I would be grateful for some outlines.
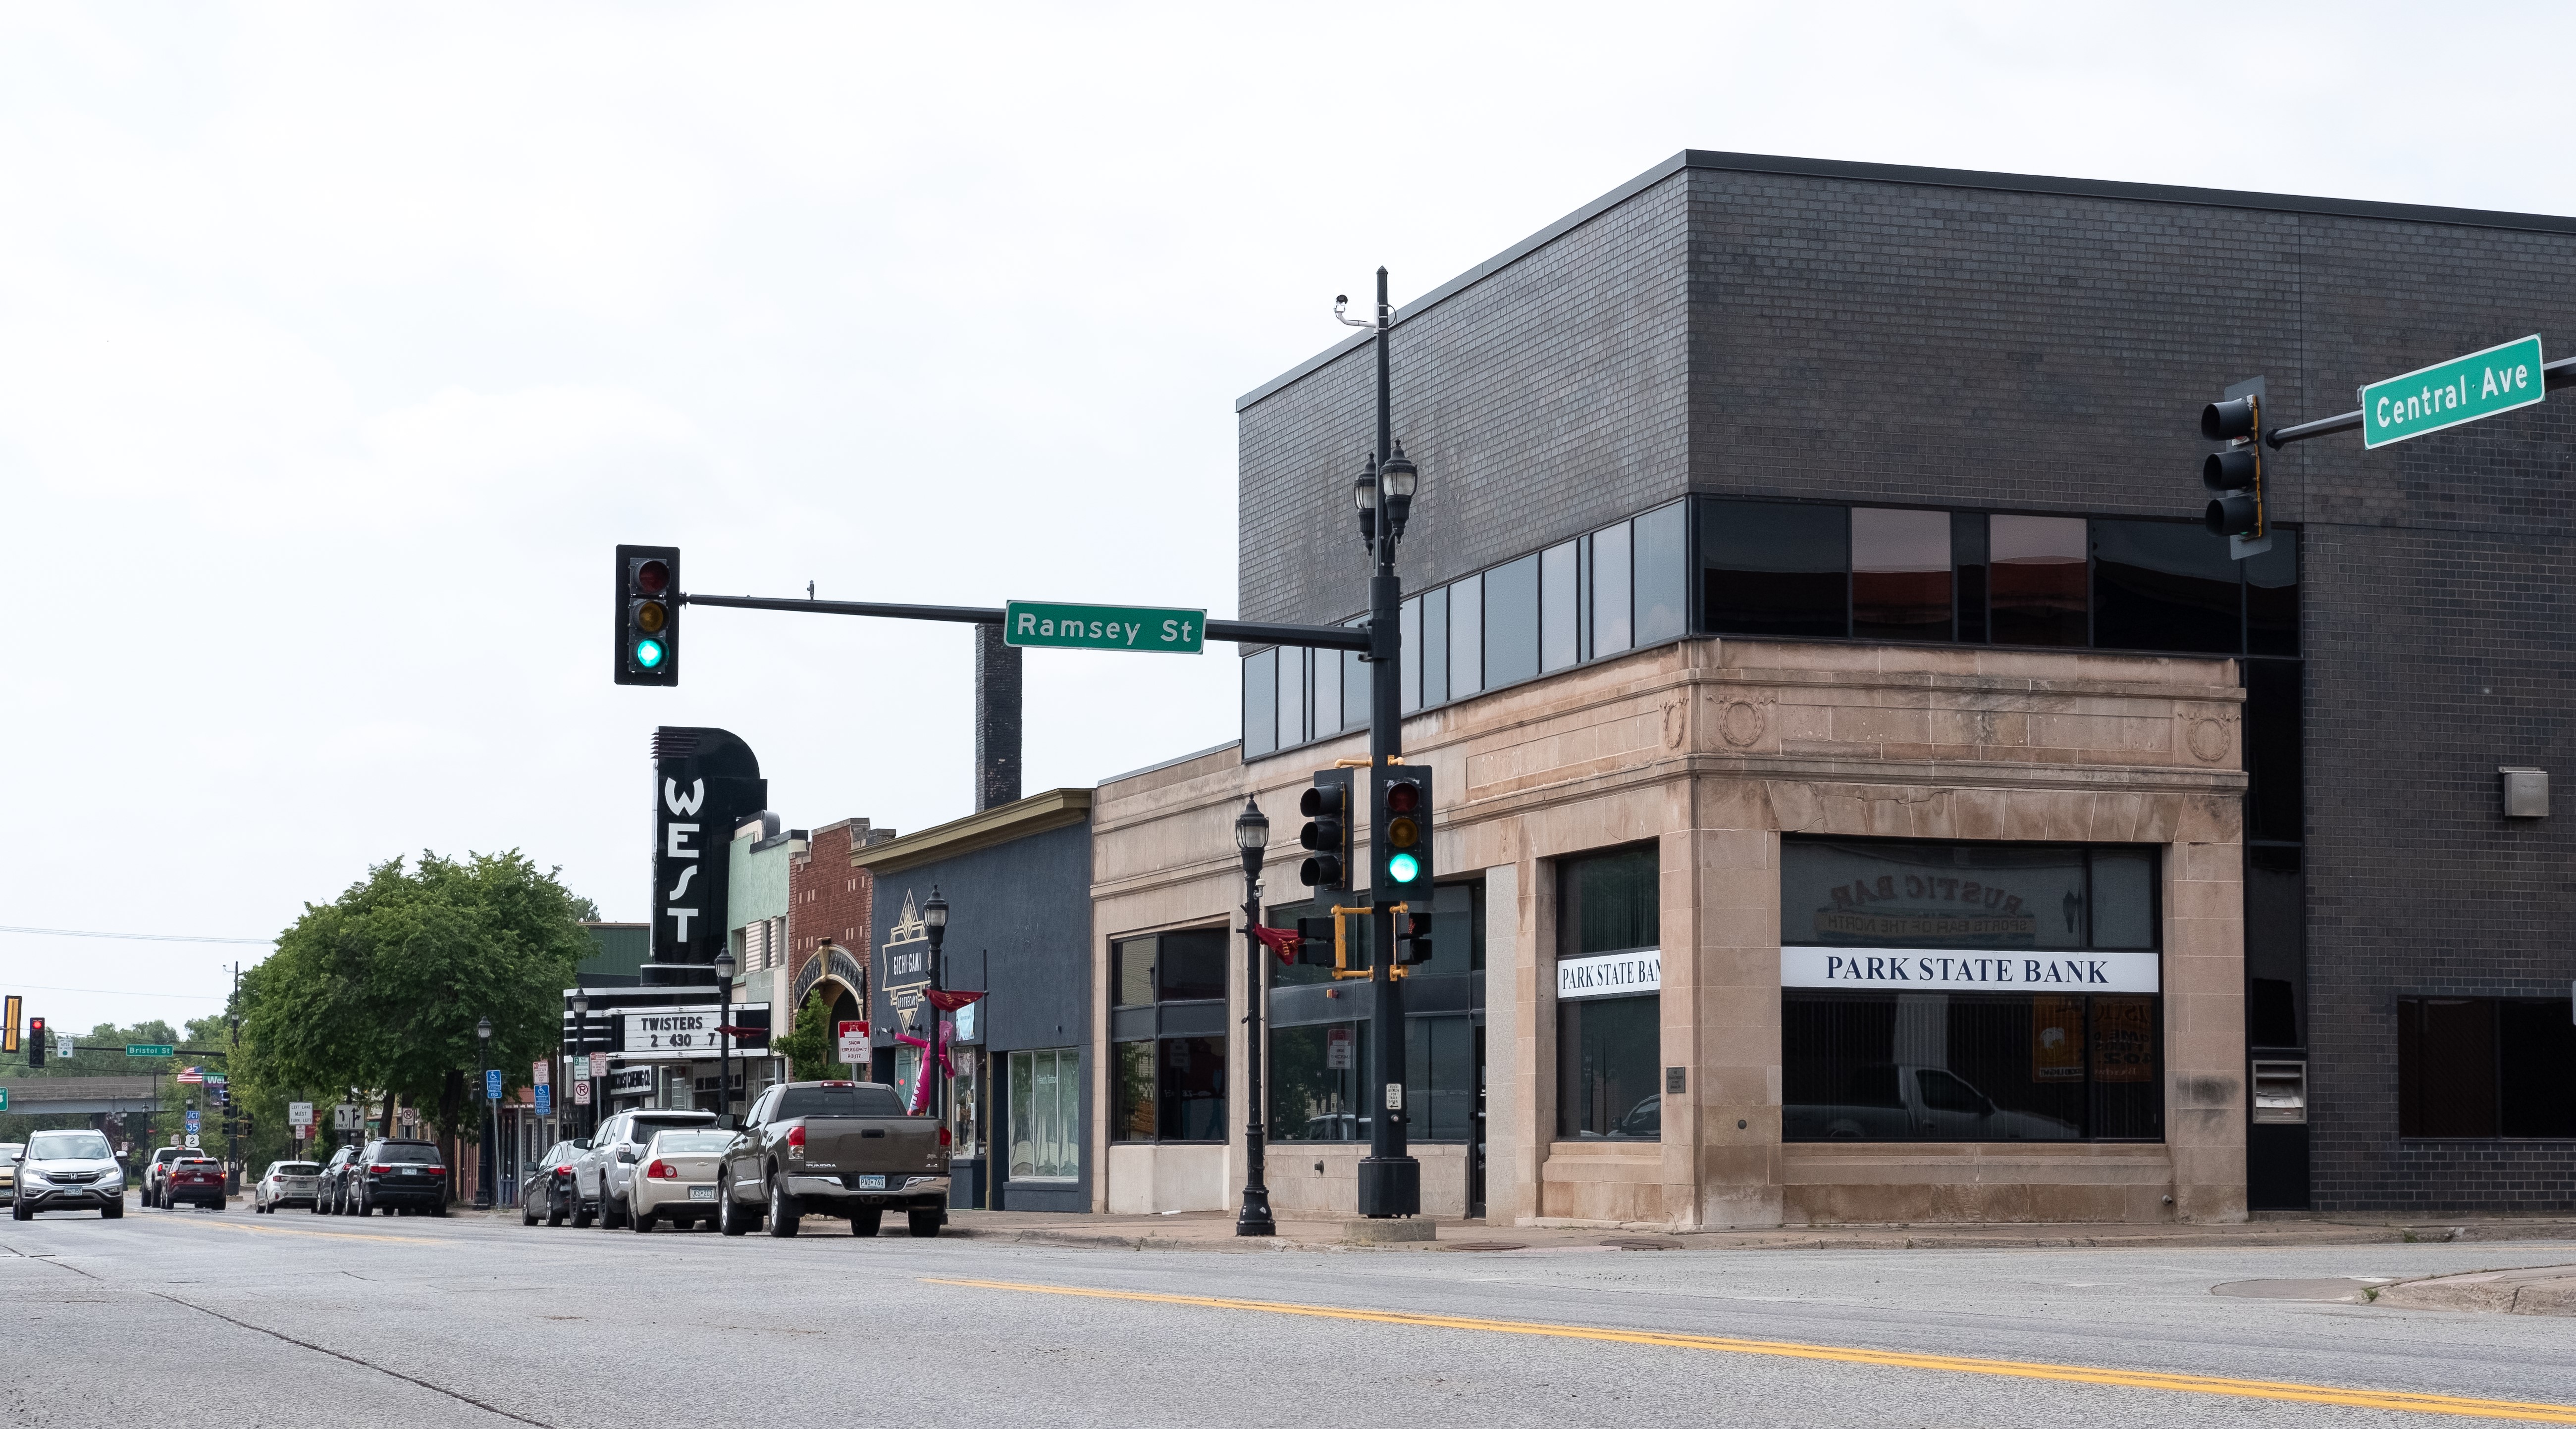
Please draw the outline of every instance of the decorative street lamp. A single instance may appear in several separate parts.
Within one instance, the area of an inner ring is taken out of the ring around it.
[[[474,1206],[477,1210],[491,1210],[495,1200],[495,1104],[488,1091],[490,1064],[489,1044],[493,1031],[491,1020],[486,1016],[478,1021],[477,1029],[485,1084],[483,1091],[486,1108]]]
[[[1264,1053],[1262,1026],[1264,946],[1255,930],[1260,926],[1261,872],[1270,835],[1270,823],[1251,797],[1233,825],[1245,875],[1246,1005],[1246,1177],[1236,1229],[1237,1236],[1274,1236],[1275,1226],[1264,1179],[1265,1129],[1263,1115],[1261,1070]]]
[[[729,1027],[733,1016],[731,990],[737,962],[728,948],[719,951],[712,964],[719,988],[719,1031],[721,1052],[718,1097],[718,1125],[722,1126],[730,1112],[731,1092],[731,1064]]]
[[[945,1085],[940,1066],[941,1040],[940,1036],[941,1010],[935,1001],[925,995],[922,1003],[927,1007],[923,1075],[928,1081],[927,1112],[938,1122],[938,1144],[944,1149],[951,1143],[944,1106]],[[930,946],[926,966],[927,992],[941,988],[941,950],[948,921],[949,907],[935,883],[931,896],[920,910]]]

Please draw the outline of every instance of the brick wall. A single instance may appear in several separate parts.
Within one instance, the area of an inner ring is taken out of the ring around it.
[[[871,936],[872,876],[848,864],[852,848],[895,838],[895,830],[872,829],[868,819],[841,819],[811,832],[807,855],[791,866],[788,941],[789,985],[793,985],[820,945],[827,938],[851,950],[864,966]]]

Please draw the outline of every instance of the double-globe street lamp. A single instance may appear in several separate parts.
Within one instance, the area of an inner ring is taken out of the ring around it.
[[[1261,1074],[1264,1046],[1262,1031],[1264,946],[1256,931],[1261,925],[1260,897],[1263,886],[1260,877],[1270,833],[1270,823],[1251,797],[1233,825],[1245,875],[1246,1007],[1246,1180],[1236,1228],[1237,1236],[1274,1236],[1275,1226],[1264,1179],[1265,1132]]]
[[[944,1105],[945,1083],[940,1062],[942,1010],[929,994],[941,990],[941,953],[950,908],[935,883],[932,893],[920,910],[929,944],[925,971],[927,980],[923,1000],[926,1007],[923,1075],[927,1082],[926,1110],[939,1126],[937,1142],[944,1151],[950,1141]]]
[[[719,1127],[726,1125],[732,1099],[730,1034],[733,979],[738,965],[729,948],[719,951],[712,965],[719,991],[718,1030],[720,1041],[720,1060],[717,1110]]]
[[[478,1210],[490,1210],[495,1202],[495,1118],[496,1101],[491,1092],[491,1063],[489,1049],[493,1026],[487,1015],[479,1020],[476,1030],[481,1051],[482,1077],[483,1086],[478,1088],[486,1107],[482,1133],[474,1208]]]

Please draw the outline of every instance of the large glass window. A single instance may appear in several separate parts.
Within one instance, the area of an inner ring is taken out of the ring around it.
[[[1269,1031],[1270,1058],[1266,1074],[1269,1086],[1269,1134],[1276,1141],[1359,1142],[1370,1137],[1365,1028],[1354,1021],[1273,1029]]]
[[[2248,782],[2246,802],[2247,838],[2294,843],[2303,839],[2302,664],[2288,660],[2248,659],[2242,663],[2241,676],[2246,692],[2241,725]]]
[[[1224,1139],[1226,1041],[1221,1037],[1175,1037],[1116,1044],[1115,1087],[1117,1098],[1114,1140],[1212,1141]]]
[[[1852,634],[1856,638],[1947,642],[1953,637],[1953,562],[1951,520],[1948,512],[1858,508],[1851,512],[1851,564]]]
[[[1682,636],[1689,628],[1688,502],[1677,502],[1637,517],[1634,523],[1633,581],[1636,643],[1643,647]]]
[[[1745,501],[1706,501],[1699,508],[1703,624],[1713,633],[1840,639],[1849,633],[1850,559],[1846,507]]]
[[[1557,1134],[1560,1139],[1660,1140],[1661,1077],[1658,851],[1650,845],[1558,862],[1558,1037]]]
[[[1991,1141],[2160,1138],[2161,1134],[2158,851],[2149,847],[1787,838],[1782,844],[1783,1134],[1787,1140]]]
[[[1156,1137],[1155,1064],[1155,1041],[1141,1040],[1114,1044],[1112,1072],[1113,1111],[1112,1138],[1121,1141],[1150,1140]]]
[[[2226,544],[2195,523],[2125,520],[2091,521],[2093,580],[2092,644],[2101,647],[2233,654],[2243,648],[2240,574]]]
[[[1479,692],[1484,686],[1482,661],[1483,637],[1482,576],[1473,576],[1448,586],[1449,614],[1449,690],[1452,700]]]
[[[2279,529],[2272,533],[2272,549],[2242,561],[2245,583],[2247,653],[2257,655],[2296,656],[2299,652],[2298,532]]]
[[[1226,953],[1230,935],[1224,928],[1202,928],[1117,940],[1112,947],[1113,985],[1117,1006],[1143,1006],[1161,1002],[1223,1000],[1227,995]]]
[[[1400,709],[1407,714],[1423,708],[1422,683],[1422,598],[1418,595],[1403,602],[1399,611],[1399,630],[1401,645],[1399,664]]]
[[[1987,516],[1974,512],[1952,512],[1951,517],[1951,537],[1954,568],[1954,603],[1957,614],[1957,639],[1965,643],[1985,643],[1988,639],[1989,545]]]
[[[1279,748],[1276,713],[1276,681],[1278,652],[1276,648],[1255,653],[1243,660],[1243,738],[1244,758],[1249,759],[1271,754]]]
[[[1569,541],[1546,549],[1540,557],[1540,667],[1544,672],[1570,667],[1579,661],[1579,542]]]
[[[2087,584],[2087,523],[2081,518],[1999,515],[1989,517],[1989,628],[1995,644],[2083,647],[2089,640]]]
[[[1313,737],[1318,739],[1335,734],[1347,727],[1344,717],[1343,673],[1346,665],[1345,656],[1348,652],[1318,649],[1310,653],[1313,682],[1312,702]]]
[[[1539,557],[1535,554],[1488,571],[1484,577],[1484,687],[1497,688],[1536,676],[1539,672]]]
[[[1628,522],[1597,531],[1592,538],[1592,566],[1590,644],[1594,657],[1616,654],[1632,647],[1631,530]]]
[[[1370,672],[1359,651],[1343,651],[1342,655],[1342,697],[1343,727],[1347,729],[1364,728],[1370,723]],[[1352,625],[1356,626],[1364,622],[1353,620]]]
[[[2416,1138],[2576,1138],[2576,1033],[2565,998],[2410,997],[2398,999],[2399,1134]]]
[[[1307,651],[1301,647],[1277,647],[1274,651],[1277,665],[1276,688],[1278,747],[1283,749],[1302,743],[1307,739],[1305,666]]]
[[[1068,1049],[1011,1052],[1009,1060],[1010,1098],[1009,1179],[1016,1181],[1071,1181],[1079,1177],[1080,1089],[1078,1050]]]
[[[1450,653],[1449,592],[1445,586],[1425,592],[1422,599],[1422,700],[1425,708],[1445,703],[1451,698],[1449,673]]]

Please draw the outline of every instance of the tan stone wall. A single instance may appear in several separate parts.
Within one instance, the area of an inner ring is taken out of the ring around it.
[[[1441,791],[1437,866],[1449,876],[1485,869],[1488,892],[1488,1214],[1494,1219],[1723,1227],[1831,1220],[2240,1218],[2244,1216],[2240,698],[2232,660],[1708,639],[1658,648],[1418,716],[1406,725],[1407,759],[1435,767]],[[1809,1147],[1781,1143],[1779,838],[1784,834],[2151,843],[2165,851],[2164,989],[2167,1137],[2162,1145]],[[1685,1069],[1687,1091],[1667,1101],[1660,1145],[1555,1140],[1554,859],[1652,840],[1663,869],[1663,1065]],[[1106,1042],[1105,958],[1108,937],[1230,916],[1241,897],[1229,826],[1248,790],[1273,819],[1272,889],[1294,876],[1294,801],[1310,770],[1365,751],[1356,735],[1241,767],[1231,749],[1102,787],[1094,839],[1102,1047]]]

